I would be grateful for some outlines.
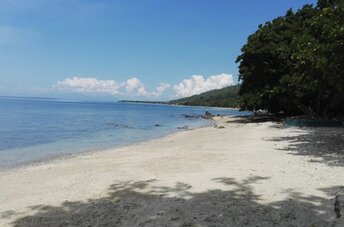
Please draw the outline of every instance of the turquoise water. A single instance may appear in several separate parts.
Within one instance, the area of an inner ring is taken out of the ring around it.
[[[178,128],[187,125],[191,129],[211,124],[211,121],[200,118],[186,118],[184,114],[191,115],[203,114],[206,110],[214,114],[241,115],[248,113],[228,109],[172,106],[168,105],[138,104],[106,102],[65,101],[61,100],[34,98],[24,98],[0,97],[0,168],[4,168],[49,158],[75,154],[89,151],[98,150],[140,142],[161,137],[179,130]]]

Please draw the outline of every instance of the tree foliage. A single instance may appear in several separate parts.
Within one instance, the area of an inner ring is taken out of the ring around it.
[[[288,115],[306,114],[313,117],[326,117],[344,114],[344,0],[319,0],[317,6],[307,5],[294,13],[291,9],[283,16],[277,18],[272,21],[260,26],[256,32],[248,37],[247,44],[243,46],[242,53],[237,59],[239,65],[239,78],[242,82],[240,91],[242,108],[250,110],[259,109],[266,109],[273,113],[282,111]]]
[[[197,106],[202,106],[223,107],[238,107],[238,103],[239,95],[238,96],[239,86],[237,85],[235,86],[225,87],[225,88],[213,90],[197,95],[180,99],[170,101],[170,104],[186,105]]]

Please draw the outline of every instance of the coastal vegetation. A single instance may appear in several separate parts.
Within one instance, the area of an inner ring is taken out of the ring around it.
[[[242,48],[242,53],[237,59],[239,66],[239,78],[241,85],[239,92],[240,96],[240,108],[246,110],[265,109],[272,113],[284,112],[287,116],[306,115],[312,118],[316,117],[325,118],[337,116],[343,116],[344,110],[344,0],[319,0],[316,6],[307,5],[295,12],[288,10],[286,14],[259,26],[258,30],[248,37],[248,41]]]
[[[168,103],[171,104],[186,105],[195,106],[202,106],[223,107],[239,107],[239,97],[238,93],[240,88],[239,84],[235,86],[225,87],[225,88],[213,90],[189,97],[173,100]]]
[[[173,100],[169,101],[150,101],[128,100],[122,100],[118,102],[129,103],[155,104],[179,105],[196,106],[224,107],[239,108],[239,93],[240,85],[234,85],[236,86],[231,86],[220,89],[211,90],[200,94],[178,99]]]

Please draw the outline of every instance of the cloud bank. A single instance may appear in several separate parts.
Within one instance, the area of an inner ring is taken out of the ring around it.
[[[217,75],[213,75],[207,78],[205,78],[201,75],[194,75],[189,79],[185,79],[180,83],[179,84],[174,86],[173,89],[175,90],[177,98],[178,97],[185,97],[194,95],[202,93],[211,90],[216,89],[220,89],[229,86],[234,85],[233,76],[230,74],[223,74],[225,73]]]
[[[132,78],[127,80],[122,86],[125,86],[126,91],[128,95],[132,94],[140,96],[149,96],[148,92],[147,92],[145,87],[140,81],[140,80],[135,77]]]
[[[53,87],[54,90],[60,92],[68,92],[86,94],[98,94],[116,96],[114,95],[125,96],[154,97],[158,97],[165,94],[167,92],[172,92],[174,97],[185,97],[205,92],[214,89],[219,89],[228,86],[234,85],[233,76],[230,74],[213,75],[207,78],[201,75],[194,75],[187,79],[182,80],[180,83],[173,86],[167,83],[161,83],[152,91],[148,91],[143,83],[138,78],[134,77],[122,82],[117,82],[113,80],[98,80],[97,78],[89,77],[76,77],[68,78],[62,81],[58,81]]]
[[[75,77],[71,78],[68,78],[62,81],[58,81],[53,87],[55,90],[63,92],[82,93],[86,93],[105,94],[114,95],[119,93],[119,91],[120,85],[113,80],[99,80],[95,78],[84,78]]]
[[[73,78],[68,78],[62,81],[58,81],[57,83],[53,85],[53,90],[60,92],[65,92],[85,94],[89,93],[90,94],[115,95],[129,96],[133,96],[156,97],[161,95],[164,91],[170,87],[170,85],[165,83],[161,83],[156,87],[155,91],[149,92],[141,81],[137,78],[133,77],[123,82],[117,82],[113,80],[99,80],[95,78],[91,77],[71,77]]]

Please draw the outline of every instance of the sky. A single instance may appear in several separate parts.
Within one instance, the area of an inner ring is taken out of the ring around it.
[[[210,90],[238,84],[238,66],[235,61],[248,36],[256,31],[259,25],[284,14],[290,8],[297,10],[305,4],[315,4],[316,0],[0,0],[0,95],[54,97],[116,100],[121,99],[164,100],[188,96]]]

